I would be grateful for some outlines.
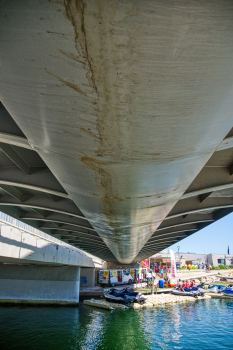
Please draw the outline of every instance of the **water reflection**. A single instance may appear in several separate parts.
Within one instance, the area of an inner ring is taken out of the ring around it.
[[[199,301],[195,301],[183,304],[175,304],[148,309],[132,310],[125,311],[121,310],[112,311],[96,309],[80,305],[80,308],[52,308],[0,307],[0,341],[1,349],[8,350],[14,349],[21,350],[39,350],[43,349],[50,350],[130,350],[162,349],[164,350],[177,349],[185,350],[190,349],[228,349],[232,348],[233,329],[232,325],[233,313],[233,300],[226,301],[214,299]]]
[[[100,345],[104,336],[103,336],[105,324],[106,320],[107,312],[106,313],[95,310],[90,312],[89,317],[90,318],[88,323],[84,326],[82,331],[80,332],[76,332],[76,335],[77,343],[80,347],[80,349],[85,350],[98,348]],[[83,340],[81,336],[80,338],[80,333],[84,335]]]

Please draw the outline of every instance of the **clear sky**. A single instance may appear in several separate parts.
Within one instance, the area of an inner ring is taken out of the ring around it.
[[[211,253],[222,254],[227,254],[228,245],[230,250],[230,254],[233,254],[233,212],[223,218],[211,224],[205,228],[195,233],[184,239],[169,247],[171,249],[175,252],[177,252],[177,246],[180,246],[180,252],[190,252],[207,254]]]

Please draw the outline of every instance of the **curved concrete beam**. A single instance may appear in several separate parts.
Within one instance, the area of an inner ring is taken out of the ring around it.
[[[61,210],[56,209],[54,208],[42,206],[29,204],[21,203],[17,203],[11,204],[13,203],[5,202],[1,201],[1,197],[0,200],[0,205],[3,206],[11,206],[18,207],[31,208],[40,209],[38,210],[52,211],[54,212],[63,214],[71,216],[78,218],[80,218],[84,220],[88,220],[85,217]],[[43,222],[43,217],[41,219]]]
[[[193,231],[193,232],[198,230],[198,228],[194,229],[188,229],[176,231],[172,231],[170,232],[157,235],[153,235],[147,243],[149,244],[150,243],[154,241],[158,238],[171,235],[176,236],[177,233],[192,231]]]
[[[13,167],[0,166],[0,184],[12,186],[20,187],[24,188],[52,194],[66,198],[68,198],[68,194],[64,190],[52,173],[51,174],[50,170],[45,168],[37,169],[37,171],[29,175],[26,175],[16,167],[12,166]]]
[[[227,189],[232,189],[233,187],[233,183],[229,184],[219,185],[218,186],[210,187],[195,191],[186,193],[180,198],[183,199],[189,198],[194,196],[198,196],[203,194],[212,192],[219,191]]]
[[[205,211],[209,212],[218,210],[224,208],[228,208],[233,207],[233,197],[208,197],[205,201],[201,202],[200,201],[198,197],[192,197],[178,202],[176,206],[174,207],[169,216],[164,219],[166,220],[177,217],[183,216],[183,217],[191,214],[205,212]]]
[[[33,150],[33,149],[26,138],[5,133],[1,132],[0,133],[0,142],[8,144],[13,146],[17,146],[19,147],[28,149]]]
[[[200,219],[194,220],[191,219],[190,221],[182,222],[178,222],[174,224],[167,226],[165,226],[156,230],[155,233],[158,232],[169,229],[169,228],[173,229],[171,228],[182,226],[195,224],[204,223],[213,222],[215,221],[214,218],[205,219],[204,221],[200,216]],[[203,215],[204,214],[200,215],[203,216]],[[172,217],[171,219],[173,219]],[[213,218],[213,215],[212,216]]]
[[[165,218],[165,220],[168,219],[177,217],[185,215],[187,215],[195,213],[199,213],[206,210],[214,210],[227,208],[231,208],[232,207],[233,209],[233,204],[229,205],[225,205],[212,207],[208,207],[205,209],[197,209],[184,212],[169,216],[170,217]]]
[[[175,236],[171,235],[171,237],[157,239],[156,241],[151,242],[147,242],[144,247],[157,245],[157,241],[158,243],[169,242],[172,240],[183,237],[187,237],[187,235],[185,234],[181,234],[183,235],[177,235]]]
[[[48,222],[62,224],[67,224],[71,226],[77,227],[85,229],[89,231],[93,231],[96,232],[93,228],[79,224],[80,223],[74,223],[70,220],[69,222],[69,218],[65,219],[65,220],[63,219],[59,220],[59,219],[55,217],[50,219],[46,217],[46,218],[37,217],[32,215],[28,215],[28,216],[24,214],[20,218],[23,220],[40,221],[44,222]]]
[[[84,216],[78,209],[74,203],[69,199],[67,199],[61,198],[61,200],[57,202],[52,201],[51,199],[44,195],[40,196],[39,195],[37,196],[31,196],[30,198],[26,198],[24,201],[19,203],[19,200],[12,196],[1,196],[0,199],[0,205],[16,206],[23,207],[27,208],[26,207],[44,210],[45,211],[51,211],[67,215],[76,217],[86,221],[87,220]]]
[[[217,151],[221,151],[229,148],[233,148],[233,136],[231,137],[225,138],[222,142],[217,149]]]
[[[46,193],[60,197],[67,198],[69,198],[69,196],[65,193],[60,192],[56,191],[46,188],[30,185],[26,183],[11,182],[9,181],[0,180],[0,185],[12,186],[17,187],[23,188],[31,190],[34,190],[39,192]]]

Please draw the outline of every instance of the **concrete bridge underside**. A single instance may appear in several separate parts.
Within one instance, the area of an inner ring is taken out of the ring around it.
[[[101,0],[52,2],[48,1],[10,1],[0,1],[0,210],[16,218],[105,260],[126,263],[142,260],[206,226],[233,211],[233,26],[233,3],[229,0],[165,1],[150,0],[123,1]]]

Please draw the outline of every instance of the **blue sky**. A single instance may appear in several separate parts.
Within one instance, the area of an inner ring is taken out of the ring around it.
[[[233,213],[232,213],[201,230],[195,233],[173,245],[168,248],[173,249],[174,252],[177,252],[177,246],[180,246],[180,252],[191,252],[207,254],[212,253],[223,254],[227,254],[228,244],[230,249],[230,254],[233,254]]]

